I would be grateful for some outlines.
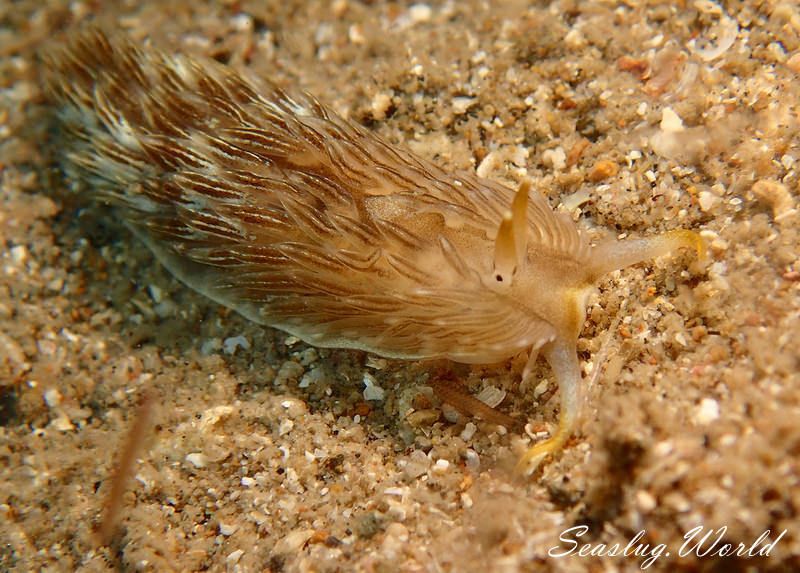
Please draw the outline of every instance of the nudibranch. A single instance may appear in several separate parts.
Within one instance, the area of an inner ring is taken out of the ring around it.
[[[263,79],[250,78],[219,63],[165,53],[92,28],[78,33],[69,45],[48,54],[47,90],[55,102],[63,145],[63,166],[69,178],[95,199],[109,204],[166,268],[188,286],[256,322],[283,330],[315,346],[359,349],[395,359],[444,359],[471,364],[497,363],[526,351],[533,361],[540,353],[554,371],[560,394],[560,422],[554,435],[529,450],[519,465],[526,470],[563,446],[579,415],[581,371],[575,345],[584,322],[587,297],[603,274],[685,247],[703,251],[699,235],[682,229],[656,236],[591,246],[568,216],[554,212],[542,195],[523,182],[516,191],[468,172],[450,173],[332,112],[307,93],[286,91]]]

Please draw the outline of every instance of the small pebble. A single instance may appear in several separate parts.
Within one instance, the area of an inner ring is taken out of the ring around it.
[[[381,387],[377,385],[377,381],[370,373],[364,373],[363,377],[363,381],[365,385],[365,388],[363,392],[363,396],[366,401],[383,401],[385,397],[385,392]]]
[[[222,340],[219,338],[212,338],[203,342],[200,349],[202,355],[207,356],[214,353],[222,348]]]
[[[660,129],[665,132],[670,133],[675,133],[683,131],[684,127],[682,119],[669,107],[665,107],[662,111],[662,118],[660,124]]]
[[[278,371],[273,383],[276,386],[297,381],[304,374],[305,370],[302,365],[294,361],[288,360],[283,363]]]
[[[800,52],[797,52],[787,59],[786,63],[787,67],[795,73],[800,74]]]
[[[294,398],[290,398],[281,401],[281,406],[285,411],[285,415],[289,418],[294,419],[303,415],[307,412],[307,404],[301,400]]]
[[[28,253],[27,248],[23,245],[18,245],[11,248],[10,252],[12,261],[19,265],[23,264],[28,258]]]
[[[284,419],[280,422],[278,432],[279,436],[283,436],[291,432],[294,426],[294,422],[288,419]]]
[[[698,202],[701,210],[705,212],[709,211],[719,202],[719,198],[712,193],[708,191],[701,191],[698,195]]]
[[[472,439],[475,434],[477,430],[477,426],[472,422],[468,422],[465,426],[460,435],[461,439],[467,442]]]
[[[566,153],[563,148],[559,146],[554,149],[548,149],[543,152],[541,157],[544,164],[550,166],[556,171],[562,171],[566,166]]]
[[[414,23],[419,23],[426,22],[430,20],[433,12],[431,7],[426,4],[415,4],[410,7],[409,11],[409,15],[411,19]]]
[[[362,26],[354,22],[348,29],[348,38],[351,43],[355,45],[363,45],[368,41],[364,33]]]
[[[51,408],[57,407],[62,401],[62,397],[58,389],[52,388],[45,391],[44,396],[44,400],[47,406]]]
[[[696,409],[694,417],[695,422],[701,425],[706,425],[718,419],[720,415],[719,404],[716,400],[709,398],[704,398]]]
[[[618,164],[610,160],[602,160],[595,163],[588,177],[591,182],[598,182],[615,176],[619,172],[619,168]]]
[[[384,494],[388,496],[395,496],[401,498],[408,494],[408,488],[400,487],[388,487],[384,490]]]
[[[248,340],[243,336],[236,336],[227,338],[223,342],[223,346],[225,354],[231,355],[235,354],[236,350],[240,347],[246,350],[250,349],[250,344]]]
[[[59,431],[64,432],[71,431],[75,429],[75,427],[69,418],[65,415],[61,415],[50,423],[49,426]]]
[[[501,166],[502,162],[499,155],[496,151],[492,151],[487,154],[476,168],[476,174],[480,177],[488,177]]]
[[[653,452],[656,457],[665,457],[673,452],[674,446],[672,442],[667,440],[665,441],[659,442],[653,447]]]
[[[318,350],[316,348],[310,347],[301,352],[297,355],[300,360],[300,364],[304,366],[308,366],[314,363],[318,360],[319,356]]]
[[[399,523],[392,523],[387,526],[384,539],[381,547],[383,552],[390,558],[397,558],[402,550],[403,545],[408,541],[409,537],[408,529],[403,525]]]
[[[298,385],[299,388],[307,388],[318,383],[323,380],[325,376],[324,372],[322,368],[314,368],[310,371],[305,373],[302,377]]]
[[[226,557],[226,562],[231,565],[238,563],[238,562],[244,553],[244,551],[240,549],[232,552]]]
[[[156,285],[150,284],[152,285],[148,285],[148,291],[151,298],[156,304],[162,302],[163,298],[163,290]]]
[[[461,413],[448,403],[443,403],[441,406],[441,410],[442,414],[447,421],[453,424],[457,424],[461,419]],[[438,414],[436,417],[421,425],[430,425],[438,419]],[[421,410],[413,414],[418,414],[422,412],[429,412],[432,410]],[[419,427],[420,424],[412,424],[412,426]],[[413,419],[417,419],[416,415]]]
[[[405,420],[411,427],[418,428],[430,426],[438,420],[440,416],[440,411],[432,408],[430,409],[419,410],[411,413],[406,416]]]
[[[314,531],[310,529],[302,529],[291,532],[277,542],[274,547],[273,552],[274,554],[283,555],[297,553],[313,535]]]
[[[470,97],[458,96],[460,97],[454,97],[452,101],[452,106],[453,112],[457,115],[461,115],[467,112],[468,109],[477,103],[477,99]]]
[[[430,458],[421,450],[414,450],[405,462],[403,473],[407,479],[415,479],[426,473],[431,463]]]
[[[406,520],[408,516],[409,510],[406,504],[399,502],[395,502],[391,499],[389,502],[389,507],[386,513],[387,517],[393,521],[397,522],[401,522]]]
[[[374,119],[378,121],[384,120],[387,116],[387,112],[390,108],[392,104],[392,95],[388,93],[382,92],[374,95],[371,102],[371,112]]]
[[[447,472],[449,468],[450,464],[448,460],[444,459],[437,460],[432,469],[433,473],[438,474],[443,474]]]
[[[644,490],[639,490],[636,494],[636,500],[637,506],[641,512],[647,513],[655,509],[657,505],[657,501],[652,494]]]
[[[207,457],[203,454],[198,452],[187,454],[185,459],[196,468],[202,468],[206,467],[207,463]]]
[[[480,467],[480,459],[479,455],[475,451],[471,449],[467,449],[464,454],[466,467],[473,472],[477,472]]]

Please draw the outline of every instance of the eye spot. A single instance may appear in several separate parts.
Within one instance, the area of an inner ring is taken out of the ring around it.
[[[497,282],[503,282],[503,278],[502,276],[498,274],[496,277]]]

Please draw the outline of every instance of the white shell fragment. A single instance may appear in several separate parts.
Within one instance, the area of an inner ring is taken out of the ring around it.
[[[719,404],[716,400],[709,398],[704,398],[697,407],[695,412],[694,419],[697,424],[703,425],[707,425],[719,418],[720,414]]]
[[[250,350],[250,344],[248,340],[244,336],[238,335],[240,336],[230,337],[224,340],[223,344],[224,352],[227,354],[231,355],[235,354],[236,350],[240,347],[245,350]]]
[[[385,397],[385,393],[384,389],[377,385],[377,380],[370,373],[364,373],[363,380],[365,387],[363,393],[364,399],[367,401],[383,401]]]
[[[189,463],[196,468],[200,469],[206,467],[208,461],[207,457],[203,454],[199,452],[194,452],[187,455],[185,459]]]

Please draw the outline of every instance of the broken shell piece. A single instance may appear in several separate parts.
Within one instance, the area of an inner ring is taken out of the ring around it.
[[[485,386],[476,396],[476,398],[484,403],[491,408],[495,408],[502,403],[506,396],[506,391],[501,388],[499,388],[492,386]]]
[[[660,129],[665,132],[670,133],[675,133],[683,131],[685,128],[682,120],[672,108],[667,107],[662,110],[662,118],[660,124]]]

